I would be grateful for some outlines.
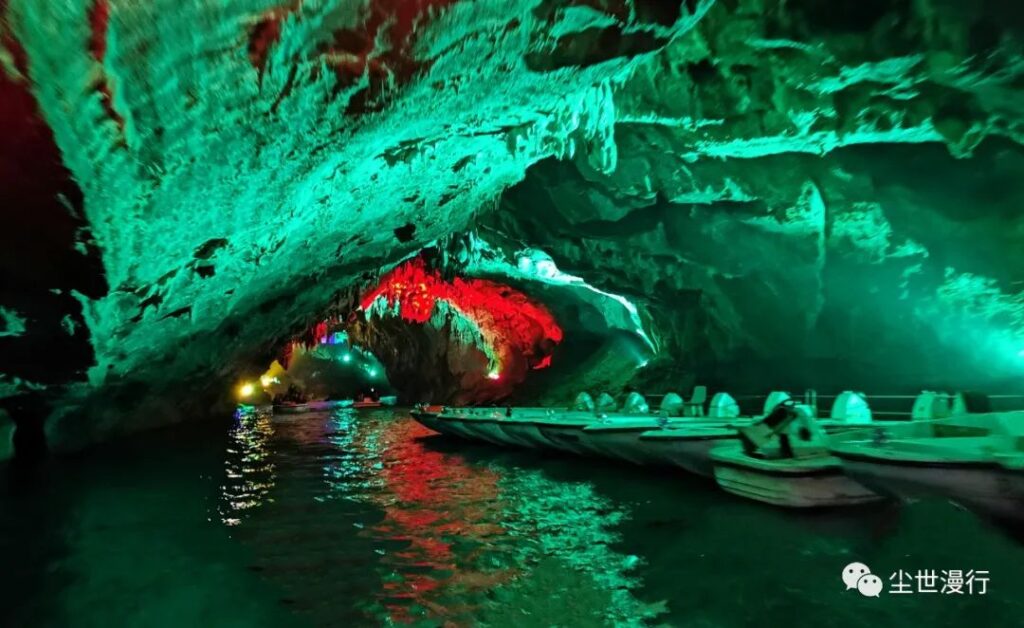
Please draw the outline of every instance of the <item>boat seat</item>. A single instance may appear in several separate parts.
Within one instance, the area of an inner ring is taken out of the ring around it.
[[[783,391],[773,391],[767,396],[762,409],[762,416],[767,416],[780,404],[791,399],[790,393]]]
[[[659,416],[666,417],[681,416],[685,414],[685,402],[681,396],[673,392],[668,392],[663,398],[659,406]]]
[[[596,403],[596,412],[613,412],[617,409],[617,405],[614,399],[606,392],[602,392],[599,397]]]
[[[690,400],[685,402],[684,411],[684,416],[700,417],[704,417],[704,404],[707,399],[707,388],[704,386],[695,386]]]
[[[915,398],[911,413],[911,420],[932,420],[946,418],[952,415],[952,402],[949,394],[932,391],[923,391]]]
[[[830,420],[851,424],[866,424],[872,422],[872,412],[863,394],[851,391],[843,391],[835,399],[830,412]]]
[[[634,391],[629,393],[623,406],[622,411],[628,414],[647,414],[649,411],[649,407],[645,399],[640,393]]]
[[[595,403],[591,395],[586,392],[580,392],[575,399],[571,410],[593,412],[595,409]]]
[[[740,414],[740,409],[738,404],[732,396],[725,392],[718,392],[713,396],[708,408],[708,416],[714,418],[737,418]]]

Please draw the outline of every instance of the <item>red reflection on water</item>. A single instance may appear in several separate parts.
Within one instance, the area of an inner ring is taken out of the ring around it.
[[[446,605],[441,602],[441,593],[486,589],[508,581],[516,574],[515,570],[482,571],[473,565],[475,552],[457,557],[444,537],[455,537],[477,543],[481,548],[508,534],[500,525],[479,522],[493,521],[495,517],[489,511],[505,509],[498,483],[501,476],[488,468],[469,467],[459,456],[431,450],[421,439],[434,433],[413,421],[394,421],[379,435],[383,467],[380,475],[386,482],[386,493],[394,496],[383,505],[386,515],[384,520],[374,527],[374,535],[410,543],[409,547],[394,554],[409,565],[424,569],[424,573],[404,573],[402,579],[384,584],[389,599],[410,601],[448,618],[473,610],[468,604]],[[406,604],[391,603],[386,605],[393,621],[402,622],[413,621]]]

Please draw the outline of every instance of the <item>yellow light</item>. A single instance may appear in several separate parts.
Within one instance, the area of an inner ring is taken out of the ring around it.
[[[260,378],[261,383],[264,388],[268,387],[273,383],[273,379],[270,376],[264,375]]]
[[[254,386],[250,383],[244,383],[239,389],[239,393],[241,397],[247,397],[251,395],[254,391]]]

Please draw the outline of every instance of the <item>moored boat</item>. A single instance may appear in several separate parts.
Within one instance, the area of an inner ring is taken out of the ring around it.
[[[903,499],[940,497],[961,505],[980,514],[1001,519],[1024,520],[1024,411],[957,415],[942,419],[912,422],[843,434],[833,439],[829,448],[832,455],[839,459],[848,475],[876,491]]]
[[[499,445],[507,445],[512,444],[496,423],[501,411],[497,409],[456,409],[442,414],[441,420],[463,434],[469,439],[487,442]]]
[[[760,429],[768,432],[772,428],[763,421],[777,408],[794,402],[786,392],[774,391],[766,398],[763,407],[763,414],[759,417],[737,417],[724,421],[696,422],[684,425],[675,424],[640,434],[639,440],[647,455],[655,459],[665,460],[692,473],[710,478],[715,474],[711,454],[715,448],[739,439],[737,429],[760,424]],[[818,422],[827,432],[858,429],[872,420],[870,410],[862,395],[849,391],[845,391],[836,397],[831,409],[829,419]],[[811,404],[797,404],[813,417],[814,412]]]
[[[796,508],[849,506],[878,501],[884,498],[845,475],[840,461],[828,453],[828,436],[815,419],[809,406],[786,402],[779,405],[759,423],[737,429],[739,440],[715,447],[710,453],[715,480],[722,489],[733,494],[773,505]]]
[[[597,454],[640,464],[672,464],[671,459],[664,455],[661,448],[641,439],[642,434],[656,430],[671,430],[692,427],[720,427],[737,421],[739,408],[734,399],[726,393],[720,392],[713,397],[706,414],[704,408],[706,389],[698,385],[694,390],[689,402],[673,392],[663,396],[657,415],[615,417],[585,427],[579,437],[582,446]]]
[[[443,406],[423,404],[419,404],[410,411],[411,417],[426,428],[439,434],[445,434],[444,426],[440,419],[440,413],[444,410]]]

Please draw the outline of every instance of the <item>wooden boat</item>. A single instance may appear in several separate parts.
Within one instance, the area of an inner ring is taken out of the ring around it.
[[[809,406],[787,402],[778,406],[760,422],[738,429],[739,441],[715,447],[710,453],[714,476],[719,486],[732,494],[779,506],[798,508],[849,506],[878,501],[884,498],[845,475],[840,461],[828,453],[828,435],[815,419]]]
[[[880,427],[839,435],[830,442],[830,453],[841,461],[845,472],[851,477],[875,490],[904,500],[925,497],[942,497],[985,516],[1024,521],[1024,411],[965,414],[944,419],[911,422],[896,426]]]

